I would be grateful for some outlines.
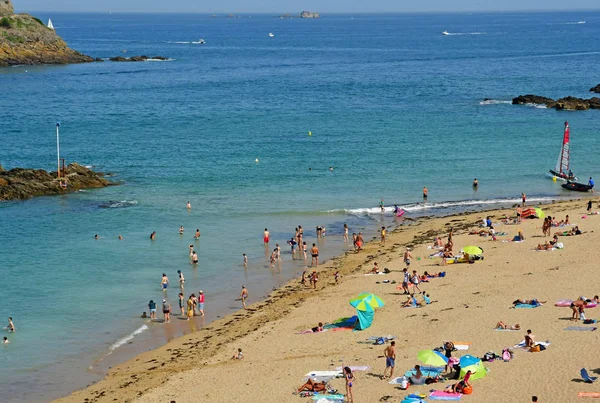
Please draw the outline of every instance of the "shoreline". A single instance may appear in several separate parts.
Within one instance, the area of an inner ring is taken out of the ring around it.
[[[346,252],[329,260],[320,267],[320,282],[328,286],[321,286],[316,292],[302,287],[296,277],[268,295],[264,301],[257,302],[249,306],[247,311],[238,310],[213,322],[193,333],[180,336],[157,348],[140,354],[131,359],[112,368],[104,378],[84,389],[78,390],[65,397],[57,399],[56,402],[75,402],[87,398],[91,401],[112,401],[117,395],[120,401],[130,401],[145,394],[175,374],[195,368],[200,361],[209,361],[224,351],[233,349],[233,343],[241,339],[255,334],[272,323],[278,322],[292,311],[319,297],[331,288],[333,273],[330,269],[339,269],[343,283],[345,277],[356,278],[359,271],[364,270],[363,266],[378,258],[389,262],[394,259],[386,255],[395,252],[404,245],[418,245],[428,241],[451,223],[458,233],[474,224],[468,220],[474,216],[487,213],[491,214],[512,213],[513,208],[494,208],[471,212],[464,212],[441,217],[421,217],[407,225],[401,225],[389,234],[388,245],[381,247],[378,241],[368,240],[363,253],[358,254]],[[580,203],[582,199],[570,199],[544,205],[553,209],[576,203]],[[201,351],[188,352],[192,348],[201,348]]]

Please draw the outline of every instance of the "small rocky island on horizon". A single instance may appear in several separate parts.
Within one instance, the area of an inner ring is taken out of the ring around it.
[[[302,18],[320,18],[320,14],[318,12],[302,11],[299,15],[285,14],[279,16],[279,18],[297,18],[295,17]]]

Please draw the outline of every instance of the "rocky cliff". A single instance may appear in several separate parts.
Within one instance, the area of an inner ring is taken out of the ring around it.
[[[116,184],[105,180],[102,173],[97,173],[82,166],[76,163],[72,163],[66,168],[64,183],[66,183],[66,189],[61,185],[61,181],[57,179],[56,172],[48,172],[44,170],[40,170],[17,168],[6,171],[0,166],[0,201],[20,199],[26,199],[37,196],[63,194],[87,188],[100,188]]]
[[[591,88],[589,92],[600,93],[600,84],[599,84],[596,86]]]
[[[547,108],[552,108],[558,110],[577,110],[600,109],[600,98],[596,97],[593,97],[589,99],[585,99],[569,96],[555,100],[546,97],[528,94],[530,95],[520,95],[512,100],[512,104],[517,105],[531,104],[546,105]]]
[[[92,58],[69,48],[63,40],[51,29],[47,28],[43,22],[38,19],[27,14],[14,14],[11,0],[0,0],[0,67],[5,67],[13,65],[58,64],[81,63],[94,61]]]

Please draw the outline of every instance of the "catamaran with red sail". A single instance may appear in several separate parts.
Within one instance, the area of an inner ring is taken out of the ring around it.
[[[556,166],[554,170],[549,170],[550,174],[555,178],[561,180],[567,181],[571,181],[578,180],[578,178],[574,176],[570,168],[570,131],[568,122],[565,122],[565,126],[562,145],[561,149]]]

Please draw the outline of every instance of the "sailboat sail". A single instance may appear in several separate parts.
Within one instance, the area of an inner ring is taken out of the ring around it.
[[[559,156],[556,167],[556,171],[561,174],[568,174],[570,170],[570,131],[568,122],[565,122],[565,127],[563,139],[563,142]]]
[[[48,21],[47,27],[50,29],[54,29],[53,23],[52,22],[50,18]]]

